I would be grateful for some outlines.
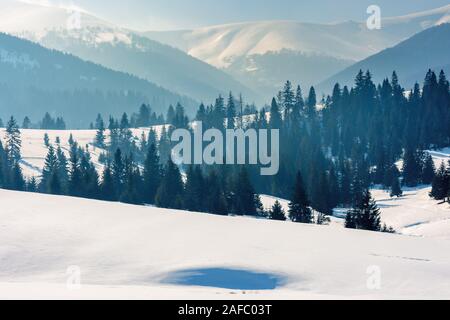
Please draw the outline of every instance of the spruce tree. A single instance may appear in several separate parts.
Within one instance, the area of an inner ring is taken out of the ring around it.
[[[21,191],[25,191],[26,183],[26,182],[23,176],[22,170],[19,164],[20,163],[15,162],[13,166],[11,176],[11,180],[10,187],[12,190]]]
[[[433,182],[435,175],[435,167],[434,162],[431,155],[428,154],[425,159],[425,161],[423,167],[421,179],[423,184],[429,185]]]
[[[95,146],[99,148],[104,148],[106,147],[105,142],[106,138],[105,133],[105,128],[103,120],[101,118],[97,120],[97,131],[95,139]]]
[[[23,121],[22,128],[25,129],[30,129],[31,125],[31,121],[30,121],[29,117],[26,116]]]
[[[275,99],[273,97],[270,112],[270,128],[273,129],[281,129],[282,125],[282,116],[278,105]]]
[[[112,173],[111,167],[108,163],[104,169],[101,181],[100,187],[101,199],[107,201],[117,201],[117,193],[116,193],[114,181]]]
[[[30,192],[32,193],[37,192],[38,187],[37,184],[36,178],[33,176],[27,183],[26,191]]]
[[[403,184],[408,187],[415,187],[419,184],[420,180],[420,176],[422,171],[420,158],[419,157],[418,152],[410,148],[406,149],[403,161],[404,161],[403,166]]]
[[[118,196],[120,196],[122,192],[124,181],[125,170],[121,149],[117,149],[115,152],[112,164],[112,172],[114,183],[114,188],[116,191]]]
[[[300,172],[298,172],[296,178],[293,195],[292,194],[291,201],[289,204],[289,215],[290,219],[294,222],[303,223],[308,223],[308,224],[313,222],[313,214],[310,208],[310,203],[306,191],[305,192],[302,176]]]
[[[206,187],[202,172],[199,166],[190,166],[187,173],[186,184],[184,196],[184,208],[190,211],[203,212],[205,205],[204,206],[205,197],[205,187]]]
[[[213,214],[222,215],[228,215],[228,206],[226,197],[220,179],[215,170],[211,170],[207,178],[206,179],[205,186],[207,186],[207,191],[205,194],[205,199],[204,203],[205,207],[205,211]]]
[[[393,197],[400,197],[404,194],[403,193],[398,176],[393,176],[393,180],[391,184],[391,189],[390,196]]]
[[[54,171],[51,176],[50,178],[48,190],[47,190],[49,194],[58,195],[59,195],[63,194],[62,187],[59,176],[57,171]]]
[[[57,163],[57,170],[58,176],[60,179],[62,193],[66,193],[67,191],[68,184],[69,178],[69,164],[67,158],[60,145],[59,144],[56,151]]]
[[[235,129],[236,125],[236,107],[235,100],[231,92],[230,92],[228,100],[227,109],[227,129]]]
[[[69,195],[76,197],[82,197],[82,188],[81,190],[82,182],[82,176],[79,165],[79,157],[78,146],[76,142],[71,143],[70,156],[70,167],[69,182],[68,191]]]
[[[133,161],[132,157],[127,157],[125,160],[124,181],[124,185],[122,195],[121,193],[120,201],[125,203],[138,205],[143,203],[140,196],[139,190],[141,186],[141,177],[139,169]]]
[[[165,208],[180,209],[182,200],[184,186],[180,172],[178,168],[170,158],[165,167],[163,177],[162,179],[156,195],[156,204],[158,207]]]
[[[244,166],[239,171],[235,179],[233,191],[234,192],[233,203],[233,212],[237,215],[257,215],[257,210],[255,200],[255,192],[251,183],[246,167]]]
[[[51,183],[57,184],[54,180],[56,180],[55,176],[57,175],[58,166],[58,162],[54,147],[50,144],[45,160],[44,167],[42,173],[39,189],[41,192],[46,193],[53,194]]]
[[[151,204],[155,204],[155,198],[159,185],[161,181],[161,171],[160,160],[156,149],[156,145],[153,144],[149,147],[144,164],[143,179],[142,198],[146,203]]]
[[[271,209],[269,213],[269,218],[272,220],[285,221],[287,220],[286,215],[282,206],[280,202],[277,200]]]
[[[49,148],[50,144],[50,141],[48,133],[45,133],[44,136],[43,140],[44,142],[45,147],[48,148]]]
[[[358,229],[372,231],[381,231],[380,211],[369,190],[364,191],[360,202],[353,210],[349,211],[347,215],[345,224],[347,228]]]
[[[317,99],[316,92],[314,88],[315,87],[311,87],[308,98],[307,107],[307,114],[310,119],[313,119],[315,116],[317,112],[316,107],[317,103]]]
[[[431,190],[430,196],[436,200],[444,200],[448,195],[448,180],[447,171],[444,162],[442,162],[440,167],[437,172],[433,181],[432,188],[432,192]]]
[[[21,146],[22,144],[20,131],[15,119],[11,117],[7,124],[6,131],[6,154],[9,162],[13,167],[21,158]]]

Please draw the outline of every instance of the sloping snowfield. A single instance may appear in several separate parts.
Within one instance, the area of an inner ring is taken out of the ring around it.
[[[390,198],[389,193],[381,190],[373,190],[373,194],[381,211],[383,222],[392,227],[398,232],[405,235],[427,237],[431,237],[450,240],[450,205],[447,203],[442,203],[430,199],[429,194],[432,188],[425,186],[405,190],[402,198]]]
[[[60,144],[62,149],[68,157],[69,156],[70,146],[68,141],[71,134],[72,134],[74,140],[83,148],[88,145],[92,160],[99,171],[104,167],[98,161],[98,159],[103,150],[95,147],[93,144],[96,134],[96,130],[49,130],[27,129],[21,129],[22,149],[21,147],[22,157],[21,166],[25,176],[29,178],[34,177],[38,178],[42,174],[42,170],[44,166],[45,160],[48,150],[44,143],[44,136],[46,132],[48,134],[50,143],[56,146],[55,140],[58,136],[61,142]],[[151,128],[143,128],[141,129],[133,129],[132,132],[136,139],[140,138],[143,132],[147,135],[150,129]],[[163,126],[157,126],[153,127],[158,135],[162,132]],[[4,144],[5,131],[4,129],[0,129],[0,138]]]
[[[341,299],[396,298],[450,298],[450,241],[434,239],[347,230],[339,227],[327,227],[268,221],[249,218],[225,217],[71,198],[14,192],[0,190],[0,298],[124,299],[296,299],[337,298]],[[77,266],[74,271],[81,270],[81,288],[66,285],[73,284],[73,277],[65,273],[70,266]]]

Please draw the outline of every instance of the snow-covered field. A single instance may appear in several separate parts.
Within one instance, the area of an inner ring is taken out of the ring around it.
[[[432,188],[425,186],[412,189],[405,189],[403,198],[390,198],[389,193],[381,190],[373,190],[373,194],[381,210],[383,222],[392,227],[401,234],[422,237],[431,237],[450,240],[450,205],[441,203],[430,199],[429,194]]]
[[[450,298],[450,241],[424,238],[347,230],[342,228],[278,222],[241,217],[225,217],[72,198],[14,192],[0,190],[0,298],[125,299],[296,299],[337,298],[341,299],[392,298]],[[76,287],[77,271],[80,271],[81,287]]]
[[[333,218],[329,226],[314,226],[239,217],[224,217],[63,197],[13,192],[0,190],[0,298],[127,299],[237,299],[394,298],[450,298],[450,205],[431,200],[428,195],[431,188],[425,186],[405,191],[404,197],[392,200],[385,191],[376,189],[372,192],[381,210],[383,222],[395,228],[400,235],[372,233],[343,229],[343,218]],[[45,130],[22,130],[22,166],[27,177],[39,176],[47,151],[43,141]],[[70,132],[81,146],[88,144],[94,162],[101,168],[97,158],[102,151],[91,146],[96,131],[48,131],[51,143],[59,136],[63,150],[67,151]],[[77,266],[81,272],[81,290],[66,284],[75,278],[66,272],[70,266]],[[288,212],[288,201],[262,194],[261,199],[265,208],[270,209],[277,199]],[[437,165],[449,158],[449,149],[431,152]],[[137,129],[132,132],[137,137],[149,129]],[[381,287],[373,289],[370,284],[377,283],[379,278]],[[4,131],[0,129],[0,139],[4,138]]]
[[[74,140],[82,147],[88,146],[92,160],[99,171],[103,168],[102,164],[98,162],[98,159],[103,150],[95,147],[93,144],[95,138],[96,132],[95,130],[49,130],[21,129],[22,149],[21,148],[22,156],[21,166],[25,176],[29,178],[33,176],[37,178],[41,175],[45,160],[48,150],[44,143],[44,136],[46,132],[49,137],[49,141],[55,146],[55,141],[58,136],[61,142],[61,147],[68,157],[69,154],[70,146],[68,141],[71,134],[72,134]],[[136,139],[140,138],[143,131],[147,135],[150,129],[148,128],[143,128],[141,129],[133,129],[132,132]],[[4,144],[5,131],[4,129],[0,129],[0,139]],[[155,126],[154,128],[157,134],[161,133],[163,126]]]

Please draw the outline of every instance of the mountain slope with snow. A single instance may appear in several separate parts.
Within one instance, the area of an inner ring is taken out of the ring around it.
[[[314,226],[237,217],[225,217],[54,196],[13,192],[0,190],[1,211],[0,218],[0,298],[44,298],[175,299],[295,299],[336,298],[341,299],[422,298],[450,298],[450,242],[403,236],[347,230],[340,228]],[[81,288],[74,287],[72,270],[80,271]]]
[[[440,25],[426,30],[414,36],[391,48],[385,50],[351,66],[335,75],[323,82],[318,86],[319,90],[327,92],[333,88],[334,84],[339,83],[341,86],[346,85],[353,85],[355,77],[360,70],[371,70],[375,83],[380,83],[385,78],[390,76],[394,70],[397,72],[401,84],[405,86],[409,89],[413,87],[415,82],[422,82],[428,70],[431,69],[438,73],[443,69],[448,75],[450,72],[450,56],[448,53],[450,50],[450,23],[445,23]]]
[[[329,24],[316,24],[291,21],[270,21],[248,22],[206,27],[193,30],[166,32],[144,32],[147,37],[179,48],[200,59],[225,70],[244,83],[263,92],[268,90],[267,82],[275,82],[270,89],[278,87],[288,79],[302,84],[305,89],[322,81],[355,62],[362,60],[402,41],[427,28],[450,21],[450,5],[444,7],[404,16],[383,19],[381,30],[368,30],[366,23],[348,22]],[[286,60],[291,61],[290,65],[292,73],[277,75],[278,66],[286,65]],[[287,58],[286,51],[291,53]],[[312,55],[315,59],[309,59]],[[272,78],[266,76],[271,74]]]
[[[379,189],[373,189],[372,192],[381,210],[383,222],[392,227],[400,234],[443,239],[450,240],[450,228],[448,224],[450,220],[450,208],[448,204],[442,204],[430,198],[429,194],[431,190],[431,186],[422,186],[412,189],[406,189],[402,198],[390,198],[389,192]],[[103,165],[98,161],[100,154],[105,151],[93,145],[96,134],[96,130],[45,130],[21,129],[22,143],[22,154],[21,167],[26,178],[34,177],[38,179],[41,175],[48,149],[44,143],[44,134],[48,134],[50,143],[55,144],[55,140],[59,137],[61,149],[69,156],[70,145],[68,141],[70,136],[81,146],[88,146],[91,158],[98,171],[102,173]],[[261,195],[262,204],[267,211],[271,209],[276,200],[280,201],[285,211],[289,210],[288,205],[289,201],[266,195]],[[429,151],[435,162],[437,168],[442,162],[447,163],[450,159],[450,152],[448,148],[438,151]],[[338,226],[343,228],[346,209],[338,209],[336,217],[332,217],[330,225],[333,227]],[[150,128],[141,128],[131,130],[137,144],[143,132],[147,136]],[[158,135],[161,133],[163,126],[152,127]],[[4,142],[5,133],[4,129],[0,129],[0,140]]]
[[[5,0],[5,4],[0,13],[0,31],[7,32],[39,43],[49,48],[71,53],[85,60],[94,62],[115,70],[132,74],[157,84],[170,90],[199,100],[212,101],[220,94],[225,94],[230,91],[241,92],[251,100],[258,100],[259,96],[227,74],[179,50],[144,37],[135,32],[121,28],[96,17],[91,13],[75,11],[60,7],[23,3],[12,0]],[[17,23],[24,20],[26,23]]]
[[[4,119],[12,115],[21,121],[26,116],[30,117],[33,122],[38,122],[48,112],[55,116],[63,116],[71,127],[82,127],[87,128],[99,112],[105,116],[113,115],[117,117],[126,112],[134,111],[143,103],[149,103],[155,112],[165,114],[168,106],[179,102],[192,112],[197,109],[197,102],[187,97],[171,92],[145,80],[123,73],[111,70],[96,64],[84,61],[74,56],[46,48],[26,40],[0,33],[0,117]]]
[[[217,67],[226,68],[238,57],[271,52],[277,52],[284,48],[299,52],[324,54],[339,58],[351,60],[361,60],[399,42],[427,28],[447,22],[450,18],[450,5],[441,8],[399,17],[387,18],[383,19],[381,30],[369,30],[365,23],[347,22],[332,24],[316,24],[291,21],[272,21],[248,22],[206,27],[193,30],[166,32],[146,32],[145,35],[151,38],[174,46],[186,51],[192,55]]]

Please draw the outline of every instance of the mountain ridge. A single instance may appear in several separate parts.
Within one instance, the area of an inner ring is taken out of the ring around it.
[[[450,57],[447,52],[450,52],[450,23],[446,23],[431,28],[421,32],[393,47],[384,50],[362,61],[355,64],[320,83],[317,90],[329,93],[337,82],[342,85],[352,85],[354,78],[359,70],[370,70],[373,75],[373,80],[377,83],[390,76],[394,70],[398,73],[399,82],[410,88],[417,82],[422,81],[428,69],[433,69],[438,73],[442,67],[446,73],[450,73]]]
[[[30,116],[34,121],[39,120],[47,111],[55,115],[65,117],[68,124],[78,127],[87,127],[90,122],[94,120],[97,113],[102,113],[105,117],[110,114],[118,116],[124,112],[135,111],[143,103],[149,103],[155,112],[165,114],[167,107],[171,104],[181,103],[193,113],[197,106],[197,102],[187,97],[176,94],[138,77],[109,69],[97,64],[83,60],[73,55],[46,48],[38,44],[6,34],[0,32],[0,103],[1,117],[7,118],[11,115],[18,117]]]
[[[249,99],[261,102],[260,96],[226,73],[180,50],[157,42],[142,36],[138,33],[128,29],[119,27],[87,13],[72,11],[60,8],[21,3],[14,1],[6,0],[7,4],[0,13],[0,30],[38,43],[48,48],[71,53],[85,60],[91,61],[117,71],[130,73],[178,93],[189,96],[194,99],[207,102],[212,101],[220,94],[225,95],[230,91],[241,93]],[[26,21],[22,24],[17,24],[17,21]]]

